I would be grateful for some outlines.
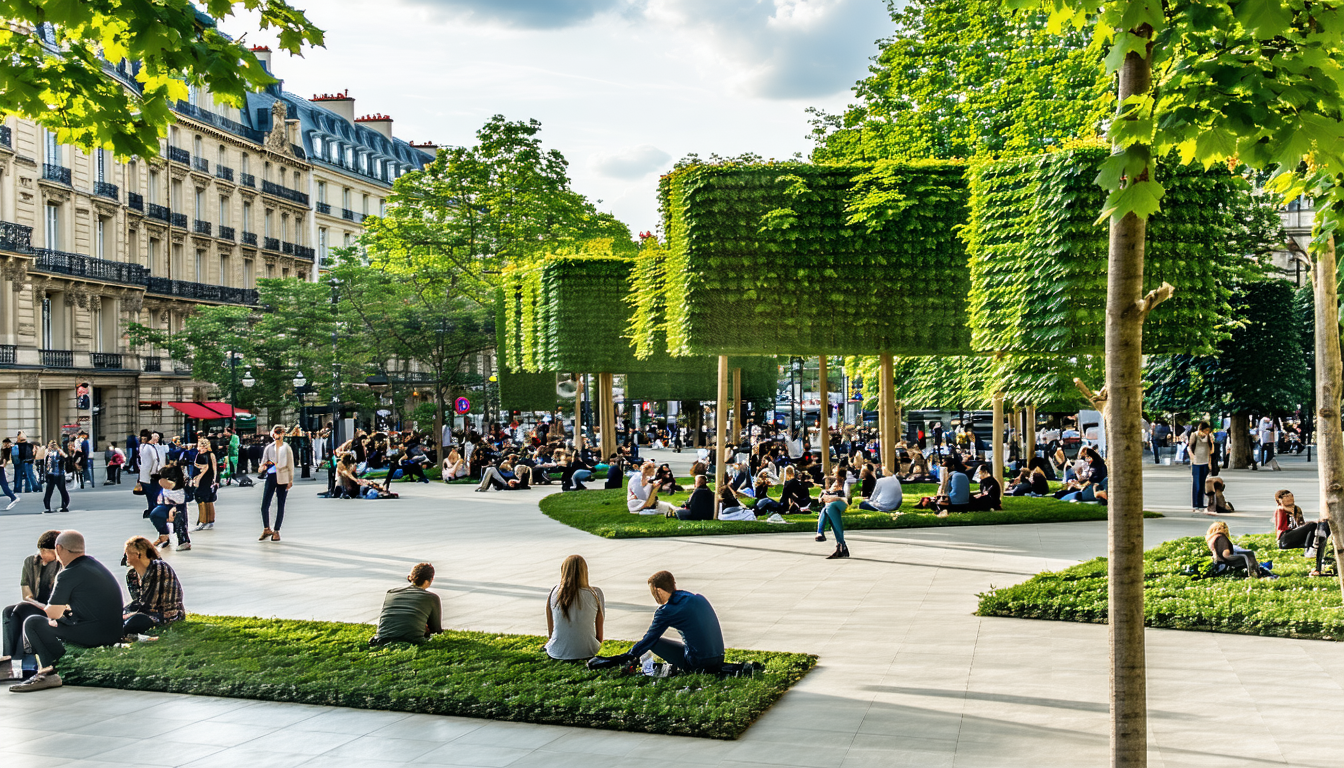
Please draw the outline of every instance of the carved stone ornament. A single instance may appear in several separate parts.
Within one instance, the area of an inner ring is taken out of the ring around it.
[[[97,210],[99,215],[103,217],[114,217],[118,212],[119,207],[115,204],[111,203],[106,203],[99,200],[95,200],[94,205]]]
[[[94,311],[100,311],[102,307],[103,296],[99,294],[93,294],[89,296],[88,302],[90,309]]]
[[[10,259],[4,264],[3,271],[3,275],[5,279],[11,281],[12,285],[12,289],[16,292],[20,292],[23,288],[28,276],[28,261],[25,259]]]
[[[46,203],[62,204],[70,202],[71,197],[71,191],[51,188],[46,188],[42,194]]]
[[[132,292],[123,295],[121,299],[121,309],[132,314],[141,312],[144,302],[144,297],[142,293],[136,292]]]
[[[185,233],[178,231],[174,231],[170,233],[171,242],[175,244],[181,244],[185,242]]]
[[[271,128],[265,139],[265,147],[269,150],[281,154],[292,155],[286,124],[287,112],[287,106],[283,101],[277,100],[271,104]]]

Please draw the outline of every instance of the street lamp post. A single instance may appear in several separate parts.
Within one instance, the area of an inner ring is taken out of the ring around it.
[[[301,479],[311,479],[311,440],[307,438],[308,424],[306,409],[306,395],[311,391],[308,386],[308,382],[300,370],[293,380],[294,391],[299,401],[300,407],[300,438],[301,442],[299,446],[301,467]]]
[[[340,365],[338,353],[339,321],[338,303],[339,299],[339,279],[333,274],[330,278],[332,321],[332,388],[330,406],[332,425],[330,435],[330,455],[334,456],[337,448],[342,444],[341,436],[340,407]]]
[[[238,355],[234,352],[230,350],[229,354],[230,382],[230,404],[231,410],[229,422],[229,426],[232,431],[236,433],[237,429],[236,422],[236,393],[238,383],[237,376]]]

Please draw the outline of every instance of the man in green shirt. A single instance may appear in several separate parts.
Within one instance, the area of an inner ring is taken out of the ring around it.
[[[369,644],[375,646],[396,642],[422,643],[431,636],[442,632],[441,621],[441,604],[439,596],[428,591],[435,574],[434,566],[428,563],[418,563],[406,578],[411,584],[389,590],[386,594],[378,622],[375,636],[370,639]]]

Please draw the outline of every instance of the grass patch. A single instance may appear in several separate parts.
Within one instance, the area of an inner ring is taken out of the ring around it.
[[[729,649],[726,660],[763,662],[767,670],[753,678],[722,678],[698,674],[659,679],[588,670],[584,665],[550,661],[541,650],[545,637],[450,630],[419,646],[395,644],[377,649],[366,648],[372,625],[196,615],[163,631],[160,641],[123,648],[73,649],[61,663],[61,675],[69,684],[410,712],[724,739],[736,738],[817,662],[814,655]],[[601,652],[608,656],[628,650],[632,642],[608,641]]]
[[[683,521],[658,515],[632,515],[625,506],[626,490],[612,489],[552,494],[540,500],[540,511],[561,523],[607,538],[632,538],[816,531],[817,515],[787,515],[785,524],[773,524],[762,521]],[[1005,497],[1003,511],[956,513],[943,517],[913,509],[920,497],[936,494],[937,485],[910,484],[904,487],[903,515],[860,510],[854,504],[843,515],[846,531],[976,525],[1025,524],[1106,520],[1107,510],[1105,506],[1062,502],[1052,498]],[[689,497],[688,491],[658,497],[677,507]],[[1159,513],[1145,512],[1145,517],[1161,517]]]
[[[1205,540],[1194,537],[1175,539],[1145,552],[1145,625],[1173,629],[1329,640],[1344,638],[1344,616],[1338,584],[1333,577],[1309,577],[1315,561],[1303,558],[1301,550],[1278,550],[1271,534],[1236,537],[1237,544],[1255,551],[1260,561],[1273,560],[1273,570],[1281,579],[1251,579],[1239,576],[1201,577],[1211,560]],[[1042,573],[1021,584],[992,590],[980,595],[978,615],[1100,623],[1107,623],[1107,558],[1098,558],[1061,571]]]

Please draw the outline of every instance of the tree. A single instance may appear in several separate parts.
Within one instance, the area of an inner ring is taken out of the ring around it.
[[[214,20],[232,16],[237,8],[258,14],[260,29],[276,29],[280,50],[300,56],[304,45],[322,46],[324,34],[284,0],[207,0],[204,14],[187,0],[164,0],[152,3],[123,0],[81,0],[77,2],[19,2],[6,4],[0,42],[0,113],[33,120],[56,134],[57,141],[86,148],[109,148],[119,156],[156,157],[160,139],[173,118],[170,108],[175,101],[188,99],[188,85],[203,86],[216,98],[233,106],[242,106],[245,94],[275,83],[242,39],[232,40],[217,30]],[[109,75],[110,70],[121,72],[134,86]]]
[[[896,32],[883,42],[867,77],[853,88],[859,101],[836,116],[811,108],[815,162],[834,162],[1033,154],[1076,138],[1096,136],[1115,99],[1100,65],[1102,50],[1085,31],[1071,30],[1061,35],[1049,32],[1045,13],[1023,13],[1004,10],[1000,0],[917,0],[900,6],[889,1]]]

